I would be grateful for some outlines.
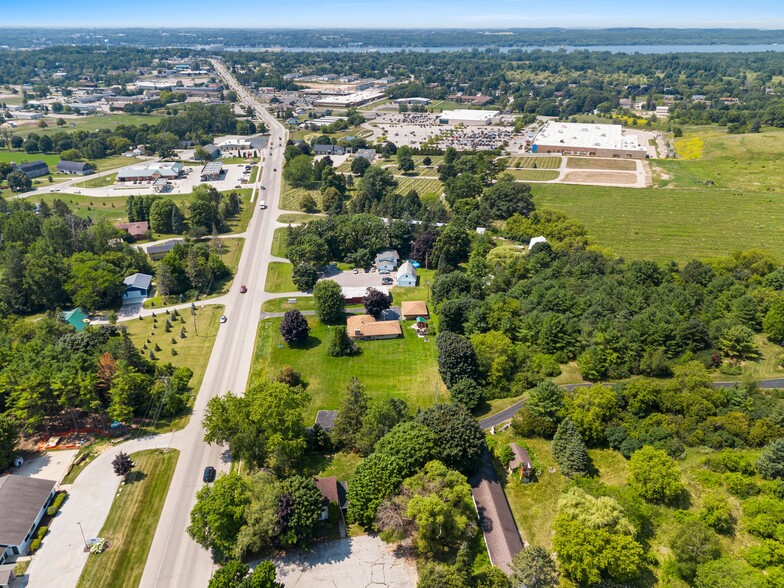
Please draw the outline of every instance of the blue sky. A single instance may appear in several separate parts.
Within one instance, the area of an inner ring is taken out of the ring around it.
[[[650,2],[620,2],[614,0],[453,0],[135,0],[129,3],[110,0],[39,0],[35,2],[16,0],[0,0],[1,26],[128,26],[302,28],[337,27],[384,28],[454,27],[483,28],[564,26],[597,28],[618,26],[685,27],[784,28],[784,2],[778,0],[661,0]]]

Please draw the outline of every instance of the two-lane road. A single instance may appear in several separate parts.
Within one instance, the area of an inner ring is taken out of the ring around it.
[[[209,464],[221,471],[228,471],[230,457],[222,447],[207,445],[203,440],[204,433],[201,422],[208,400],[231,391],[242,395],[246,388],[252,361],[264,285],[278,210],[283,154],[286,142],[285,129],[256,102],[218,62],[214,62],[217,71],[228,85],[237,91],[243,102],[252,106],[270,128],[270,148],[266,149],[264,168],[255,185],[257,195],[252,205],[256,207],[246,235],[246,242],[233,287],[225,299],[227,322],[220,327],[189,425],[175,434],[172,443],[181,453],[147,561],[141,583],[142,587],[191,587],[206,586],[214,568],[211,555],[192,540],[186,532],[196,493],[202,486],[202,470]],[[265,200],[268,208],[262,211],[257,207],[259,199]],[[242,284],[248,287],[246,295],[239,292]]]

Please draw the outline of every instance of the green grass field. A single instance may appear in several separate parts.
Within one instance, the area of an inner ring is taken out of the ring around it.
[[[191,314],[190,310],[186,309],[180,313],[184,321],[174,321],[163,312],[157,314],[157,323],[153,323],[153,317],[149,316],[139,320],[126,321],[119,324],[125,328],[135,345],[145,353],[150,349],[155,349],[156,343],[162,350],[154,352],[159,361],[172,364],[176,367],[188,367],[194,372],[190,383],[195,397],[200,387],[220,324],[219,320],[225,309],[220,305],[211,305],[203,307],[197,307],[195,318]],[[186,424],[189,414],[170,423],[170,429],[178,429]],[[172,324],[171,332],[165,333],[165,323],[167,316]],[[181,327],[186,328],[186,339],[178,338]],[[172,355],[172,349],[176,350],[177,355]],[[177,343],[172,343],[173,338]]]
[[[101,176],[86,180],[82,182],[75,184],[75,186],[83,188],[100,188],[110,186],[116,182],[117,174],[113,173]]]
[[[533,169],[535,164],[536,169],[556,169],[560,167],[562,158],[559,156],[522,156],[505,159],[507,170],[511,168]]]
[[[411,190],[416,190],[420,197],[431,196],[440,196],[443,190],[441,182],[436,178],[399,177],[395,180],[399,183],[396,192],[400,194],[405,194]]]
[[[759,248],[768,250],[784,262],[784,234],[779,228],[784,225],[784,207],[780,206],[782,196],[763,192],[732,192],[707,189],[632,189],[550,184],[535,184],[532,188],[536,205],[562,211],[583,223],[596,243],[624,257],[663,260],[673,259],[679,261],[725,255],[735,250]]]
[[[46,153],[48,154],[40,153],[29,154],[22,151],[13,150],[9,151],[4,149],[0,151],[0,162],[9,162],[22,163],[40,160],[44,161],[50,168],[50,171],[54,171],[57,163],[60,159],[59,154]]]
[[[307,383],[307,390],[312,396],[312,401],[306,412],[306,423],[312,422],[318,409],[338,409],[345,388],[353,375],[366,386],[370,398],[404,398],[412,411],[434,404],[436,393],[442,401],[448,396],[437,370],[437,349],[433,337],[427,342],[417,337],[411,328],[412,322],[401,322],[403,338],[360,342],[361,353],[353,357],[333,358],[327,352],[331,334],[330,329],[312,317],[307,317],[311,327],[310,338],[303,348],[292,348],[285,344],[279,332],[280,319],[265,320],[260,323],[251,377],[255,381],[271,378],[283,367],[288,365],[300,372]]]
[[[554,170],[538,169],[513,169],[507,169],[504,173],[509,174],[516,179],[526,181],[538,182],[555,180],[559,177],[560,172]]]
[[[297,211],[301,210],[300,202],[302,197],[308,193],[312,195],[319,206],[321,205],[321,195],[319,189],[321,183],[315,182],[309,187],[296,188],[290,185],[284,179],[280,200],[280,209],[285,210]]]
[[[138,115],[124,114],[100,115],[92,115],[66,119],[66,125],[61,128],[48,120],[49,127],[40,130],[37,125],[20,127],[14,133],[24,138],[34,132],[40,135],[51,135],[62,130],[71,132],[77,130],[94,131],[100,129],[113,129],[120,125],[127,125],[156,124],[163,116],[151,114]],[[58,115],[51,115],[56,119]]]
[[[655,165],[662,169],[669,178],[661,178],[658,183],[662,187],[685,188],[704,188],[707,183],[713,182],[712,190],[782,192],[781,179],[784,175],[784,129],[767,129],[761,133],[735,135],[718,128],[692,127],[685,129],[684,138],[676,140],[675,147],[703,143],[701,157],[695,159],[657,160]],[[700,154],[683,148],[678,154],[688,158]]]
[[[286,227],[276,228],[273,234],[273,240],[271,248],[271,252],[273,256],[284,258],[286,257],[286,239],[288,230]]]
[[[301,295],[296,298],[297,303],[288,303],[289,298],[276,298],[265,301],[262,305],[262,310],[266,312],[284,312],[295,309],[302,311],[309,310],[315,310],[315,302],[312,296]]]
[[[110,546],[103,554],[89,556],[78,583],[79,588],[123,588],[139,584],[164,502],[171,482],[179,455],[179,451],[171,449],[167,451],[159,450],[149,450],[131,454],[137,468],[129,474],[126,482],[116,496],[100,535],[109,542]]]
[[[296,213],[287,213],[279,215],[277,221],[281,223],[285,223],[302,224],[321,218],[325,216],[316,214]]]
[[[265,284],[265,291],[275,293],[296,292],[298,289],[294,284],[292,280],[292,273],[293,267],[291,263],[281,262],[270,262]]]
[[[637,167],[636,161],[616,159],[597,158],[581,157],[583,158],[571,157],[567,157],[567,168],[571,169],[588,170],[597,170],[635,171]]]

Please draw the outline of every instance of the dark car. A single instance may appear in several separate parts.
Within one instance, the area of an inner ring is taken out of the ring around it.
[[[382,279],[382,285],[392,285],[394,282],[392,278],[390,277],[385,277],[383,278]]]
[[[241,285],[240,292],[244,294],[245,293],[247,292],[247,287],[245,285]]]
[[[216,475],[216,469],[212,466],[207,466],[204,471],[203,478],[204,483],[210,483],[215,481]]]

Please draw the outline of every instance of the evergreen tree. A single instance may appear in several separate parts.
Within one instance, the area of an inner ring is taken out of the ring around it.
[[[340,326],[332,329],[332,337],[328,351],[332,357],[340,357],[355,355],[358,351],[357,345],[348,337],[345,327]]]
[[[336,418],[334,426],[331,432],[333,443],[338,446],[355,447],[355,436],[362,426],[363,421],[368,405],[368,397],[363,386],[357,378],[352,378],[348,386]]]
[[[570,477],[587,473],[589,461],[585,445],[580,435],[571,419],[567,417],[559,425],[552,442],[552,452],[563,474]]]

